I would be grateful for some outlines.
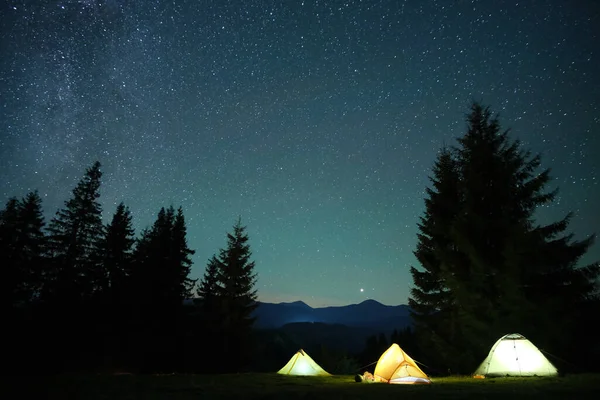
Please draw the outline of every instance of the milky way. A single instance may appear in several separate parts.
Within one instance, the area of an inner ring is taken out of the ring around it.
[[[424,191],[438,150],[465,132],[465,116],[472,100],[479,100],[500,114],[501,123],[529,148],[542,156],[543,167],[550,167],[561,196],[538,216],[545,222],[576,212],[570,228],[579,239],[600,229],[600,169],[600,3],[592,1],[398,1],[132,1],[6,1],[0,6],[1,41],[0,66],[0,201],[39,189],[48,219],[60,208],[87,167],[98,159],[103,165],[102,203],[107,221],[121,200],[132,209],[137,232],[152,223],[161,206],[182,206],[188,222],[189,246],[196,250],[193,278],[201,277],[208,258],[226,244],[225,236],[239,215],[248,229],[256,263],[260,299],[267,301],[303,300],[313,306],[347,304],[373,298],[387,304],[406,304],[411,279],[407,268],[413,264],[418,218],[422,215]],[[600,244],[594,246],[584,262],[600,259]]]

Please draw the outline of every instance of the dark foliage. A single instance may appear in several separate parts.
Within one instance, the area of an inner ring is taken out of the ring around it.
[[[101,324],[98,329],[102,336],[99,341],[104,344],[102,361],[103,365],[122,365],[127,364],[127,357],[129,346],[129,333],[131,329],[131,303],[130,299],[132,286],[131,282],[132,266],[132,253],[135,240],[131,214],[128,208],[121,202],[117,207],[110,223],[106,225],[104,234],[99,243],[101,279],[100,284],[100,296],[97,306],[97,320]]]
[[[0,249],[3,254],[2,305],[8,329],[8,342],[18,350],[5,360],[19,371],[53,373],[105,369],[132,369],[140,371],[172,371],[183,367],[186,356],[185,346],[194,341],[190,324],[193,314],[183,301],[190,297],[195,281],[189,278],[192,250],[187,247],[185,220],[182,209],[161,209],[154,225],[135,240],[131,213],[124,204],[119,204],[110,223],[104,226],[101,219],[102,209],[99,202],[101,178],[100,163],[96,162],[90,167],[72,192],[72,196],[56,214],[45,233],[40,199],[37,192],[30,192],[22,201],[12,197],[0,213]]]
[[[42,297],[48,302],[60,303],[61,307],[75,306],[89,300],[100,289],[101,273],[98,269],[98,244],[103,234],[102,209],[99,202],[101,179],[100,163],[96,162],[92,167],[88,168],[84,177],[73,190],[71,199],[65,202],[65,208],[58,210],[48,227],[48,256],[52,260],[42,291]]]
[[[537,225],[532,218],[536,207],[550,203],[557,193],[543,191],[550,179],[548,170],[537,172],[541,159],[521,150],[520,143],[510,141],[488,110],[474,104],[469,120],[469,130],[456,147],[443,149],[433,169],[432,187],[427,189],[426,212],[420,222],[416,255],[421,267],[410,268],[414,279],[410,302],[415,328],[376,335],[368,339],[363,353],[354,355],[343,348],[350,340],[337,340],[331,331],[357,332],[339,326],[319,324],[273,330],[256,330],[253,314],[257,306],[256,275],[246,228],[239,219],[227,237],[227,246],[211,257],[196,292],[198,298],[190,304],[195,281],[189,278],[194,251],[188,247],[186,223],[182,208],[160,208],[154,223],[135,237],[130,210],[119,203],[109,224],[103,224],[99,200],[102,175],[98,161],[88,168],[69,199],[45,229],[40,196],[34,191],[22,199],[10,198],[0,213],[0,249],[3,255],[0,295],[10,344],[19,350],[6,357],[7,364],[23,373],[51,373],[102,370],[144,372],[217,372],[276,371],[302,346],[323,367],[333,374],[352,374],[374,369],[374,364],[391,343],[396,343],[432,373],[471,372],[501,334],[517,331],[566,362],[558,367],[577,365],[581,369],[594,369],[600,348],[589,345],[583,353],[579,343],[594,343],[598,332],[597,264],[580,268],[576,263],[591,245],[593,237],[578,241],[566,232],[570,217],[548,225]],[[364,312],[360,304],[349,313]]]
[[[213,256],[209,261],[204,275],[198,289],[198,304],[202,317],[206,336],[210,342],[216,345],[212,348],[217,350],[219,354],[209,354],[216,361],[211,365],[212,371],[225,372],[238,372],[247,369],[250,363],[254,345],[252,332],[255,319],[252,314],[257,305],[256,301],[257,297],[255,288],[256,276],[254,271],[255,263],[250,260],[251,254],[246,227],[241,224],[240,218],[233,228],[233,232],[227,234],[227,247],[221,250],[218,256]]]
[[[185,331],[186,312],[183,301],[190,296],[191,288],[195,282],[189,278],[191,263],[190,256],[195,252],[188,248],[186,238],[186,225],[181,207],[176,213],[173,207],[160,209],[152,228],[144,230],[135,247],[131,276],[131,280],[133,333],[139,340],[131,339],[132,345],[135,349],[136,363],[142,365],[149,371],[172,371],[177,369],[178,361],[182,358],[181,337]]]
[[[26,197],[20,200],[13,198],[9,199],[4,210],[0,211],[0,254],[2,254],[3,274],[0,290],[2,298],[1,306],[7,308],[23,306],[37,298],[41,289],[44,260],[43,254],[45,243],[45,238],[43,230],[45,224],[42,211],[41,200],[39,194],[35,191],[29,193]]]
[[[105,297],[105,301],[115,304],[123,303],[128,289],[132,268],[132,253],[135,240],[131,214],[128,208],[121,202],[117,208],[110,223],[105,228],[104,234],[99,244],[102,268],[103,273],[101,277],[100,288]]]
[[[487,108],[475,103],[468,118],[468,132],[458,140],[458,146],[441,151],[433,168],[432,187],[427,189],[426,210],[420,221],[416,255],[421,268],[411,267],[414,284],[409,299],[420,347],[429,362],[438,369],[461,373],[472,373],[496,339],[507,333],[518,332],[530,338],[537,345],[572,359],[575,353],[573,343],[580,340],[583,327],[590,322],[589,310],[597,304],[597,279],[600,272],[598,264],[581,267],[576,265],[592,243],[593,237],[578,241],[566,232],[570,216],[549,225],[537,225],[533,217],[536,209],[553,201],[558,191],[545,192],[550,179],[549,169],[539,171],[541,158],[523,150],[520,142],[509,140],[508,131],[501,131],[499,122]]]

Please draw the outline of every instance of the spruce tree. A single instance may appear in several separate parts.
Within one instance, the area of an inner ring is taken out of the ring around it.
[[[246,232],[246,227],[241,225],[241,219],[233,226],[233,233],[227,233],[228,244],[227,248],[220,250],[218,276],[220,297],[226,310],[225,320],[226,324],[230,323],[235,329],[240,328],[244,331],[252,327],[255,319],[251,315],[256,308],[257,293],[254,287],[256,283],[255,262],[250,260],[252,254],[248,242],[249,238]]]
[[[55,217],[51,221],[48,228],[48,245],[49,255],[52,259],[52,269],[45,287],[47,296],[54,299],[61,299],[68,302],[76,302],[89,297],[98,290],[102,273],[98,269],[98,247],[99,241],[103,235],[102,208],[98,201],[102,175],[99,162],[95,162],[91,167],[87,169],[84,177],[73,190],[71,199],[65,202],[65,208],[58,210]]]
[[[131,298],[133,302],[138,303],[147,297],[149,292],[148,285],[152,285],[152,276],[154,275],[150,263],[152,260],[152,230],[148,227],[141,230],[139,237],[134,242],[134,248],[132,256],[132,268],[130,278],[130,284],[132,288]]]
[[[0,250],[3,256],[4,262],[3,262],[0,296],[2,296],[2,309],[4,310],[19,303],[24,297],[26,277],[26,273],[23,269],[19,259],[19,250],[16,238],[19,230],[19,211],[20,205],[19,201],[15,196],[8,200],[4,209],[0,213]]]
[[[30,301],[38,297],[42,287],[44,270],[46,261],[44,255],[46,244],[46,238],[44,232],[45,224],[42,207],[42,201],[37,191],[29,192],[23,200],[22,198],[19,214],[20,225],[19,246],[24,271],[26,279],[24,287],[25,291],[23,301]]]
[[[219,281],[219,269],[221,266],[220,262],[214,254],[208,262],[203,275],[198,285],[196,293],[197,297],[195,303],[196,311],[194,321],[194,332],[195,336],[204,338],[210,342],[218,344],[201,350],[196,349],[197,358],[194,369],[198,372],[210,372],[212,364],[206,364],[210,360],[220,360],[221,345],[220,344],[223,339],[223,333],[221,329],[221,313],[219,299],[220,301],[221,288]],[[219,364],[218,368],[222,368]]]
[[[217,297],[220,292],[219,280],[218,276],[220,264],[218,259],[213,255],[209,261],[202,278],[197,288],[197,293],[198,301],[202,308],[208,309],[212,309]]]
[[[136,243],[132,275],[131,277],[134,296],[134,313],[136,317],[137,331],[145,340],[138,343],[140,361],[148,368],[154,370],[173,368],[176,358],[181,356],[178,346],[178,338],[184,325],[184,311],[183,300],[189,297],[195,281],[189,278],[192,262],[190,258],[194,253],[187,244],[185,219],[181,207],[176,213],[173,207],[163,208],[158,213],[157,218],[151,228],[145,229]]]
[[[175,212],[173,207],[166,208],[162,207],[159,211],[151,229],[145,232],[137,246],[136,253],[136,260],[140,265],[138,266],[143,285],[141,294],[146,302],[161,310],[171,309],[179,305],[181,297],[178,279],[179,272],[175,267],[173,260],[173,252],[172,233],[175,216]]]
[[[240,218],[233,228],[233,232],[227,234],[227,247],[220,250],[219,255],[211,258],[204,276],[200,284],[199,294],[201,303],[210,299],[214,290],[215,305],[208,309],[209,316],[208,321],[218,324],[212,330],[218,334],[214,339],[220,343],[220,349],[226,362],[220,366],[220,371],[240,370],[247,366],[253,349],[252,330],[255,319],[252,314],[256,307],[257,294],[255,287],[257,277],[254,269],[256,264],[250,260],[252,254],[248,243],[249,238],[246,232],[246,227],[241,224]]]
[[[44,267],[44,235],[43,231],[44,223],[40,198],[37,192],[33,191],[20,200],[13,198],[9,199],[4,210],[0,210],[0,253],[2,257],[0,272],[0,307],[2,311],[3,331],[4,340],[20,351],[6,353],[5,361],[18,370],[24,370],[30,366],[30,360],[34,357],[40,358],[44,351],[39,333],[43,314],[39,312],[37,300],[42,282],[42,274]]]
[[[2,304],[11,306],[28,304],[38,296],[41,287],[44,260],[43,255],[45,239],[43,229],[45,224],[42,211],[41,200],[36,190],[27,194],[25,198],[18,200],[14,197],[9,199],[4,210],[0,211],[0,252],[3,258],[3,264],[2,295],[3,299]]]
[[[102,257],[101,261],[103,269],[101,289],[106,299],[110,302],[116,304],[121,304],[124,300],[125,293],[128,291],[128,279],[131,274],[132,262],[132,252],[134,241],[134,230],[132,226],[132,217],[128,207],[121,202],[117,207],[110,223],[106,225],[103,236],[99,244],[100,253]]]
[[[193,263],[190,257],[194,255],[196,251],[189,248],[187,242],[187,229],[183,209],[179,207],[175,216],[172,229],[172,260],[176,273],[177,282],[179,290],[178,293],[181,302],[191,297],[196,281],[189,278],[191,272],[191,268]]]
[[[151,227],[143,230],[140,237],[136,242],[133,258],[133,268],[131,278],[134,301],[138,307],[137,312],[140,317],[147,315],[146,322],[152,324],[155,320],[157,325],[161,325],[161,318],[171,313],[169,311],[176,307],[179,299],[178,288],[173,278],[176,272],[168,270],[173,266],[170,260],[171,246],[171,234],[174,218],[174,212],[172,208],[166,209],[162,207],[157,214],[157,218]],[[156,318],[151,318],[150,314],[156,314]]]
[[[457,307],[443,271],[446,267],[443,261],[455,255],[449,229],[460,207],[461,197],[458,190],[459,178],[456,164],[449,149],[443,148],[433,168],[432,187],[425,190],[429,197],[425,201],[425,215],[420,218],[417,248],[415,254],[423,270],[419,270],[414,267],[410,269],[414,282],[409,301],[412,317],[416,327],[421,347],[432,349],[429,362],[442,364],[445,359],[456,359],[455,346],[448,345],[460,339],[458,328]]]
[[[134,242],[134,230],[132,226],[132,219],[130,210],[121,202],[117,207],[110,223],[106,225],[103,236],[99,243],[100,260],[102,271],[100,285],[100,291],[101,295],[97,318],[102,325],[97,331],[101,334],[101,340],[106,344],[103,353],[104,361],[120,367],[125,361],[129,347],[128,342],[131,331],[131,315],[132,311],[129,301],[131,289],[130,280],[132,265],[132,250]]]
[[[19,201],[16,197],[12,197],[7,200],[4,210],[0,210],[0,232],[1,234],[0,239],[2,244],[8,244],[11,237],[14,237],[14,232],[16,231],[17,227],[19,211]]]
[[[188,247],[187,238],[187,229],[183,210],[180,206],[175,214],[171,237],[172,245],[171,249],[173,269],[175,283],[178,289],[178,308],[179,312],[174,327],[176,330],[173,338],[174,348],[177,358],[174,362],[181,368],[187,369],[190,364],[195,361],[190,352],[188,339],[193,328],[193,322],[189,311],[193,311],[193,307],[184,307],[184,301],[191,298],[196,281],[190,278],[192,263],[191,257],[196,252]]]
[[[577,327],[571,308],[586,305],[595,300],[595,282],[599,273],[597,264],[582,268],[576,267],[577,262],[592,244],[593,236],[581,241],[573,241],[570,235],[559,236],[567,229],[568,218],[550,225],[536,225],[533,216],[536,208],[552,201],[557,193],[544,191],[549,179],[549,170],[538,172],[540,157],[522,150],[520,141],[509,140],[508,131],[502,132],[497,117],[492,117],[489,110],[474,102],[469,116],[467,133],[458,140],[458,146],[441,153],[434,167],[433,189],[428,189],[425,214],[420,223],[416,256],[421,265],[420,269],[411,267],[414,283],[409,302],[412,308],[418,337],[422,337],[426,343],[424,347],[437,355],[439,364],[466,374],[471,372],[497,338],[508,332],[518,332],[534,337],[536,342],[560,348],[559,336],[573,338],[573,332],[554,334],[557,330],[550,327],[557,314]]]

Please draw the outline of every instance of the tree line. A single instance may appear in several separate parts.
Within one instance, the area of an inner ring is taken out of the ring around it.
[[[0,252],[3,258],[1,288],[4,317],[11,344],[17,349],[8,360],[15,366],[42,371],[79,371],[89,369],[119,369],[154,372],[216,370],[225,371],[244,370],[250,357],[242,351],[248,343],[253,321],[251,313],[256,304],[255,275],[246,229],[239,219],[228,236],[227,246],[210,259],[204,276],[198,286],[190,277],[192,249],[188,247],[186,223],[182,208],[161,207],[154,222],[136,237],[129,208],[122,203],[117,206],[110,222],[104,226],[99,199],[102,173],[100,162],[91,166],[73,190],[71,197],[46,226],[41,199],[37,191],[30,192],[23,199],[10,198],[0,213]],[[187,307],[184,300],[191,299],[197,289],[198,298]]]
[[[46,226],[39,195],[35,190],[21,199],[11,198],[0,212],[0,250],[3,258],[0,294],[10,342],[17,350],[7,361],[17,368],[61,371],[106,368],[156,372],[240,372],[262,365],[272,367],[264,357],[270,354],[284,362],[291,356],[277,333],[269,332],[259,339],[251,312],[257,307],[256,276],[246,228],[239,218],[226,238],[226,246],[209,259],[203,276],[198,282],[189,278],[194,251],[188,247],[186,223],[182,208],[162,207],[154,223],[135,236],[129,207],[119,203],[110,222],[104,226],[99,198],[102,173],[98,162],[89,167],[64,206]],[[567,231],[572,215],[547,224],[536,222],[535,211],[551,204],[559,192],[547,189],[551,180],[550,169],[540,169],[542,159],[511,138],[488,108],[474,102],[467,117],[467,131],[454,146],[443,147],[436,158],[424,200],[425,211],[419,222],[415,255],[420,265],[410,267],[413,283],[408,301],[414,325],[390,337],[434,374],[472,374],[497,339],[508,333],[522,333],[563,370],[594,370],[600,351],[596,338],[600,332],[599,262],[581,266],[579,262],[593,244],[594,236],[578,240]],[[364,352],[353,359],[346,354],[336,355],[323,348],[329,365],[340,365],[341,371],[377,358],[390,343],[385,337],[368,338]],[[195,301],[185,304],[195,294]]]

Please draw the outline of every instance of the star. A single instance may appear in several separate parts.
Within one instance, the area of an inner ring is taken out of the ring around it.
[[[541,158],[541,167],[552,169],[551,187],[560,189],[558,200],[539,213],[544,225],[575,211],[569,231],[582,238],[600,227],[597,200],[600,196],[600,158],[593,152],[600,147],[600,97],[594,89],[600,87],[598,40],[600,27],[590,15],[600,15],[600,1],[579,8],[561,0],[513,4],[506,0],[487,2],[408,2],[400,8],[393,2],[328,1],[314,2],[278,2],[277,10],[226,0],[217,2],[111,1],[64,1],[65,9],[58,7],[4,7],[0,29],[0,75],[3,85],[0,112],[0,209],[12,195],[19,198],[36,189],[43,195],[43,208],[48,222],[69,198],[78,179],[94,161],[101,161],[103,174],[100,200],[107,222],[121,200],[131,210],[137,234],[154,223],[160,207],[181,206],[186,217],[189,248],[196,250],[190,279],[202,277],[208,259],[226,245],[226,235],[239,215],[247,229],[258,276],[258,298],[266,302],[306,300],[313,306],[347,305],[364,299],[367,288],[377,288],[376,300],[389,305],[407,304],[412,282],[410,267],[421,267],[413,253],[432,167],[439,149],[465,134],[465,117],[471,100],[476,99],[500,114],[500,124]],[[600,259],[598,242],[580,262],[585,265]],[[362,277],[357,294],[354,276]]]

